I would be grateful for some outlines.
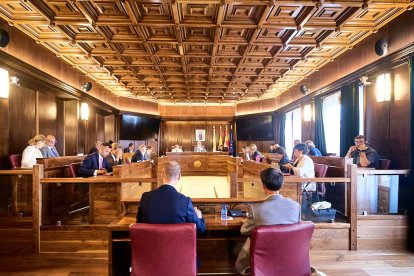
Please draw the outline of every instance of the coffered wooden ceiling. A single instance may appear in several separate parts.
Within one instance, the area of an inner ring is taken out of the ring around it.
[[[414,5],[411,0],[319,1],[312,0],[296,1],[222,1],[174,0],[170,1],[98,0],[87,1],[81,0],[28,0],[22,1],[0,0],[1,17],[67,62],[117,95],[159,102],[237,103],[265,98],[276,97],[356,44]]]

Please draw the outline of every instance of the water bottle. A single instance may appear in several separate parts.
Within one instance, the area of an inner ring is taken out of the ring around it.
[[[223,204],[221,208],[221,220],[226,220],[228,219],[227,212],[227,205],[225,204]]]

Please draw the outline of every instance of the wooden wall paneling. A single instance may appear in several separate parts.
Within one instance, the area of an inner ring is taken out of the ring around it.
[[[57,141],[55,145],[56,148],[60,155],[65,155],[65,110],[64,101],[60,99],[56,99],[57,114],[56,123],[56,133],[53,135],[55,136]]]
[[[105,140],[105,119],[103,115],[97,113],[96,116],[96,140],[99,141],[108,141],[110,140]],[[113,138],[112,141],[114,141]]]
[[[44,135],[51,134],[55,136],[57,135],[57,124],[60,124],[57,120],[57,105],[56,98],[52,96],[42,93],[38,93],[39,101],[38,113],[39,123],[39,133]]]
[[[5,169],[9,168],[8,156],[9,154],[9,99],[0,98],[0,118],[2,118],[2,122],[0,125],[0,134],[1,132],[0,139],[0,169]]]
[[[9,122],[10,126],[9,141],[9,154],[19,153],[21,154],[28,144],[28,140],[36,134],[36,105],[35,107],[36,99],[36,92],[28,88],[21,86],[11,86],[9,98]]]
[[[87,133],[88,121],[86,120],[82,120],[80,119],[76,122],[78,122],[78,152],[81,153],[88,154],[90,147],[89,148],[87,147],[88,131]],[[78,103],[78,108],[79,110],[80,106]]]
[[[390,126],[390,102],[385,101],[383,102],[377,102],[376,97],[376,85],[374,82],[371,86],[366,86],[365,94],[366,106],[366,128],[365,132],[367,140],[372,147],[378,151],[380,158],[386,158],[390,156],[390,132],[389,134]]]
[[[98,141],[97,136],[97,119],[96,108],[90,105],[89,106],[89,118],[87,122],[87,138],[86,147],[87,151],[95,145],[96,141]]]
[[[216,129],[216,140],[217,146],[219,141],[219,134],[220,124],[222,127],[222,138],[224,143],[225,132],[225,128],[226,124],[230,129],[230,121],[161,121],[161,131],[160,152],[163,154],[168,151],[171,151],[171,147],[177,144],[181,145],[184,151],[192,151],[196,143],[195,130],[200,129],[206,130],[206,141],[202,142],[208,151],[212,151],[213,147],[212,143],[213,137],[213,125]]]
[[[64,154],[68,156],[75,155],[78,153],[84,153],[83,147],[79,148],[80,137],[84,137],[79,134],[79,129],[78,125],[80,121],[78,118],[78,100],[73,100],[69,101],[64,101],[64,126],[65,152]],[[82,134],[84,135],[84,131]]]
[[[105,116],[104,121],[105,135],[104,140],[107,141],[111,140],[115,141],[119,141],[118,136],[115,134],[117,133],[116,130],[115,125],[116,127],[115,121],[116,123],[115,116],[116,115],[108,115],[110,116]]]
[[[392,161],[391,166],[394,168],[411,168],[411,161],[409,152],[414,149],[410,149],[410,142],[412,138],[410,136],[410,103],[412,99],[410,99],[410,92],[409,73],[408,64],[394,69],[393,74],[393,95],[392,100],[390,103],[390,127],[389,131],[390,141],[390,153],[389,157]]]

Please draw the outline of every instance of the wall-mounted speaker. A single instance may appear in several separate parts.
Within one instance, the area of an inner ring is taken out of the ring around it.
[[[0,48],[6,47],[8,45],[9,41],[9,36],[8,32],[4,29],[1,29],[0,27]]]
[[[92,83],[90,82],[86,82],[81,86],[85,92],[89,92],[92,88]]]
[[[309,93],[310,90],[308,86],[306,85],[301,85],[300,88],[300,92],[305,95]]]
[[[382,39],[377,40],[375,44],[375,51],[378,56],[383,56],[387,54],[388,48],[388,44],[387,40],[382,38]]]

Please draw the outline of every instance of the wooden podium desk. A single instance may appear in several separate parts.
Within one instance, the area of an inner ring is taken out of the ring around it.
[[[229,241],[234,240],[242,242],[246,239],[240,235],[240,228],[242,224],[242,218],[234,218],[233,220],[223,221],[220,218],[220,214],[208,214],[204,216],[206,223],[206,233],[197,237],[197,253],[200,257],[202,264],[201,270],[208,267],[209,260],[206,259],[211,257],[212,251],[227,254],[227,245]],[[131,252],[129,232],[129,226],[137,221],[134,215],[125,216],[116,221],[115,221],[108,225],[108,269],[109,275],[130,275],[129,270],[130,266]]]
[[[227,160],[228,152],[183,152],[179,153],[171,152],[167,152],[166,154],[169,160],[175,161],[179,163],[181,168],[181,173],[184,175],[212,175],[223,176],[227,175]]]

